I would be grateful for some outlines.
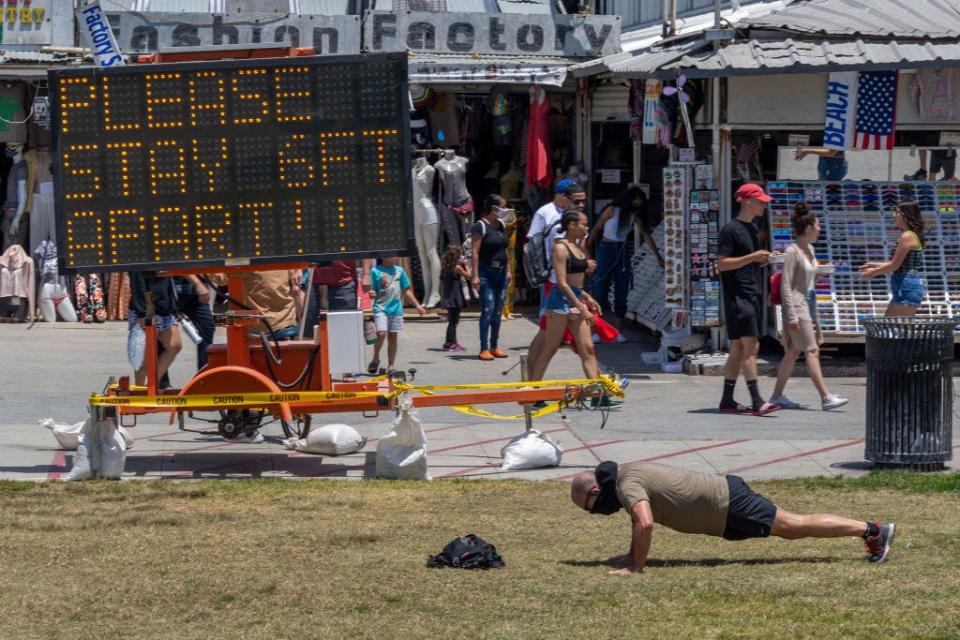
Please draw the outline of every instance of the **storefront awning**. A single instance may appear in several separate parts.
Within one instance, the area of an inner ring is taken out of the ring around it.
[[[478,55],[465,57],[422,54],[416,54],[409,58],[409,80],[411,84],[429,85],[434,84],[507,84],[540,85],[559,87],[563,85],[567,75],[567,70],[574,60],[566,58],[551,56],[531,56],[525,57],[486,55]]]
[[[836,41],[805,42],[787,38],[786,40],[768,41],[753,40],[724,46],[717,50],[692,53],[664,66],[659,76],[672,77],[680,72],[692,78],[724,76],[851,71],[960,67],[960,44],[928,41],[902,42]]]

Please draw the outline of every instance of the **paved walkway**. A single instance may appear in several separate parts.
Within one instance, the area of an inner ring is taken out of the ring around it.
[[[779,412],[763,418],[721,415],[715,411],[720,378],[662,374],[641,364],[641,353],[652,346],[638,334],[631,343],[599,346],[601,361],[631,378],[627,401],[602,430],[598,412],[570,410],[539,419],[536,424],[564,449],[562,464],[556,468],[501,473],[500,449],[524,428],[522,422],[491,421],[438,408],[420,411],[428,441],[428,459],[432,477],[564,479],[605,459],[658,461],[696,470],[738,474],[750,479],[860,474],[870,467],[863,459],[864,382],[857,378],[829,379],[830,388],[851,398],[849,407],[830,413],[820,411],[811,385],[804,379],[792,380],[788,393],[812,409]],[[126,329],[122,322],[103,325],[0,325],[0,349],[9,365],[0,374],[0,479],[56,480],[70,471],[73,453],[56,450],[55,438],[35,421],[48,416],[69,423],[83,419],[85,396],[102,387],[108,376],[126,373],[125,354]],[[340,414],[328,420],[349,423],[370,439],[362,452],[337,458],[286,451],[278,423],[263,429],[268,441],[255,445],[226,442],[217,436],[178,431],[158,415],[144,420],[131,432],[137,442],[128,454],[127,473],[131,478],[374,477],[377,439],[388,429],[393,414],[367,419],[355,414]],[[424,384],[517,380],[517,370],[501,375],[516,359],[482,363],[471,354],[447,354],[441,350],[443,323],[411,321],[401,339],[399,366],[418,368],[416,382]],[[523,353],[535,327],[524,319],[504,323],[502,344],[513,356]],[[578,358],[567,350],[561,350],[550,369],[550,377],[580,377]],[[187,347],[174,366],[174,382],[186,380],[192,371],[192,347]],[[461,343],[477,344],[475,320],[461,324]],[[516,413],[516,404],[491,407],[494,411]],[[774,381],[763,378],[760,388],[768,393]],[[744,400],[747,392],[741,385],[738,395]]]

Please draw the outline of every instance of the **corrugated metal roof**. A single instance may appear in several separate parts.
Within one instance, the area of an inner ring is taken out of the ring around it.
[[[644,57],[650,54],[657,56],[657,63],[664,64],[676,58],[660,58],[658,54],[664,50],[656,47],[663,47],[662,28],[660,23],[640,29],[636,29],[625,32],[621,35],[621,52],[581,63],[570,68],[571,73],[576,77],[588,76],[612,71],[611,65],[619,65],[620,70],[632,68],[650,68],[649,64],[642,60],[632,61],[634,57]],[[733,9],[726,9],[721,12],[722,20],[733,24],[739,20],[760,16],[782,8],[786,5],[785,0],[767,0]],[[677,35],[693,37],[712,27],[714,23],[713,11],[677,19]],[[683,54],[690,50],[679,44]]]
[[[555,56],[526,56],[482,54],[468,56],[458,55],[416,53],[409,58],[409,81],[414,84],[440,84],[457,83],[480,84],[539,84],[559,87],[563,86],[569,66],[578,59]]]
[[[640,54],[626,52],[610,55],[603,58],[575,65],[570,70],[574,77],[581,77],[604,72],[609,72],[620,75],[630,75],[638,77],[654,75],[661,67],[677,60],[683,56],[703,48],[707,44],[701,37],[670,45],[650,47]]]
[[[781,41],[752,41],[727,45],[716,51],[708,51],[686,55],[675,62],[666,64],[659,75],[671,77],[681,71],[690,77],[753,75],[772,73],[826,72],[848,70],[869,70],[949,66],[960,66],[960,43],[887,41],[881,42],[857,40],[840,42],[834,41],[807,42],[788,39]]]
[[[0,53],[0,64],[12,63],[44,63],[63,62],[70,59],[70,55],[62,53],[49,53],[37,51],[19,50],[2,50]]]
[[[552,15],[555,11],[555,2],[552,0],[497,0],[501,13],[541,14]]]
[[[802,33],[832,35],[908,38],[960,38],[960,4],[955,0],[796,0],[783,9],[764,17],[738,22],[739,27],[781,29]]]

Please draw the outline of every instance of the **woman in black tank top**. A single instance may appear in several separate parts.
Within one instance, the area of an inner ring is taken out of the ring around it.
[[[551,290],[546,301],[546,322],[544,343],[538,358],[531,365],[531,380],[542,380],[549,364],[562,342],[565,331],[569,328],[574,337],[586,377],[595,379],[598,374],[598,364],[591,336],[594,319],[593,310],[598,310],[596,302],[583,291],[586,275],[595,268],[595,264],[580,245],[585,238],[588,230],[586,215],[578,210],[567,210],[561,218],[561,232],[565,235],[555,241],[552,252],[552,263],[555,269],[556,283]]]

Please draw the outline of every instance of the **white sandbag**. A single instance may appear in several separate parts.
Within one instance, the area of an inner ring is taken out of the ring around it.
[[[78,435],[77,453],[74,457],[74,466],[64,479],[68,481],[77,481],[99,477],[113,479],[122,478],[126,457],[126,447],[123,436],[116,426],[113,418],[106,418],[98,422],[93,413],[84,424]]]
[[[78,445],[78,437],[85,423],[86,422],[80,422],[73,424],[59,423],[50,418],[38,421],[38,423],[51,430],[61,449],[68,450],[76,450]]]
[[[126,450],[130,449],[134,446],[135,442],[134,438],[126,428],[122,426],[117,426],[117,429],[123,438]]]
[[[73,459],[73,466],[71,470],[64,479],[66,481],[78,481],[90,479],[94,477],[94,473],[92,462],[93,448],[98,445],[98,439],[95,435],[94,421],[91,416],[84,424],[78,435],[78,441],[76,449],[76,454]]]
[[[353,453],[363,448],[367,442],[367,438],[359,434],[353,427],[343,424],[329,424],[309,432],[305,439],[289,438],[283,441],[286,448],[300,452],[336,456]]]
[[[100,423],[99,434],[99,442],[100,464],[98,472],[98,477],[109,479],[120,479],[124,472],[126,456],[126,446],[124,438],[112,419],[107,419]]]
[[[531,469],[558,466],[562,456],[562,448],[546,435],[535,429],[531,429],[515,437],[506,445],[502,448],[501,453],[503,460],[501,470]]]
[[[427,443],[420,418],[412,411],[412,402],[407,398],[402,398],[400,405],[400,415],[395,419],[385,435],[378,441],[376,461],[377,477],[413,480],[430,480],[427,459]]]

